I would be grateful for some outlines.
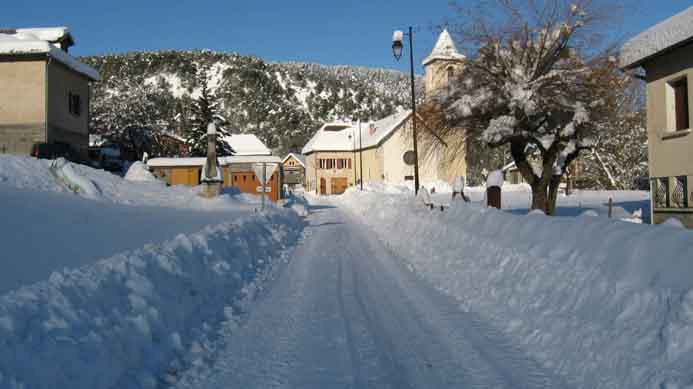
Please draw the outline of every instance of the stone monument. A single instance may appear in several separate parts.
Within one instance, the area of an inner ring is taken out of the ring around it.
[[[201,178],[202,190],[199,195],[206,198],[212,198],[218,196],[221,192],[223,181],[223,177],[222,170],[218,162],[216,152],[216,139],[217,135],[215,122],[213,121],[207,126],[207,140],[208,146],[206,163],[203,168]]]

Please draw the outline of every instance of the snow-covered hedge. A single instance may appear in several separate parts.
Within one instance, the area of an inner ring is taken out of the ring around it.
[[[234,313],[234,305],[258,287],[253,281],[272,269],[279,261],[285,248],[295,241],[300,231],[300,219],[293,211],[274,210],[265,215],[253,215],[205,229],[199,233],[179,236],[167,242],[124,253],[81,268],[53,273],[49,280],[22,288],[0,297],[0,388],[67,388],[80,389],[140,387],[154,387],[175,378],[178,371],[195,362],[189,359],[200,349],[199,340]]]
[[[553,218],[534,214],[521,216],[457,202],[446,212],[428,210],[414,202],[412,196],[350,191],[341,200],[368,224],[416,272],[446,293],[457,298],[463,308],[481,314],[494,323],[535,358],[579,388],[680,388],[693,382],[693,245],[693,232],[666,226],[639,225],[597,217]]]

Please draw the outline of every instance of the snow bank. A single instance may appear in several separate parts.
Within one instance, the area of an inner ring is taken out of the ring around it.
[[[226,195],[213,199],[203,199],[198,196],[200,188],[182,186],[166,187],[156,180],[152,181],[139,162],[130,167],[134,169],[126,179],[105,171],[74,163],[35,159],[31,157],[0,154],[0,190],[4,187],[53,192],[71,192],[86,198],[106,203],[142,206],[148,206],[211,211],[234,209],[251,203],[259,203],[259,198],[255,200],[247,197]]]
[[[244,217],[236,221],[206,228],[201,232],[189,235],[180,235],[170,241],[117,255],[85,267],[53,273],[49,280],[25,287],[0,297],[0,388],[73,388],[154,387],[173,382],[179,371],[199,362],[196,358],[202,346],[201,340],[214,330],[215,325],[237,314],[235,304],[261,286],[251,282],[278,262],[286,246],[295,241],[300,231],[299,218],[291,211],[275,211],[265,215]]]
[[[129,181],[152,182],[158,182],[163,184],[161,181],[157,180],[155,176],[151,173],[145,164],[139,161],[137,161],[130,166],[124,178],[125,180]]]
[[[680,388],[693,382],[693,264],[690,253],[693,242],[693,232],[664,226],[639,225],[601,218],[588,217],[568,218],[519,215],[457,202],[446,212],[431,211],[417,205],[410,196],[350,191],[338,201],[367,223],[411,269],[446,293],[457,298],[462,308],[483,315],[546,367],[565,377],[568,382],[579,388]]]

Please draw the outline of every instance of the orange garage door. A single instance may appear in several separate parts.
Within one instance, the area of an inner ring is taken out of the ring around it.
[[[331,179],[331,194],[340,194],[344,193],[348,186],[348,179],[345,177],[336,177]]]

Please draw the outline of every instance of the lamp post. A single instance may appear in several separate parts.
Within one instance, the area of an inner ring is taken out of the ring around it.
[[[359,163],[361,180],[360,178],[360,191],[363,191],[363,171],[362,144],[362,134],[361,125],[361,121],[359,118],[359,130],[358,128],[359,134],[359,156],[360,161]]]
[[[410,63],[411,98],[412,112],[413,145],[414,150],[414,169],[415,191],[415,195],[418,195],[419,185],[419,177],[418,154],[416,119],[416,108],[415,85],[414,65],[413,52],[413,29],[410,25],[407,35],[409,39]],[[398,30],[394,32],[392,48],[395,59],[398,61],[402,58],[404,32]]]

